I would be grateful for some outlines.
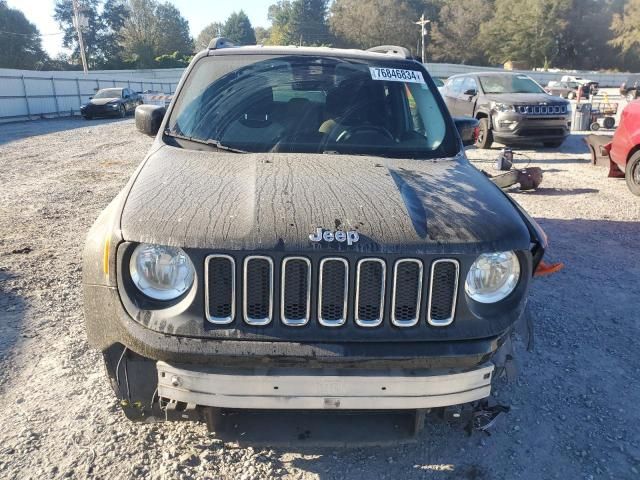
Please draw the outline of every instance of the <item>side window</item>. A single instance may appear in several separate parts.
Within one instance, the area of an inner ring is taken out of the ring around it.
[[[128,94],[128,89],[124,88],[122,91],[122,98],[124,98],[128,97],[129,93]]]
[[[477,83],[473,77],[469,77],[465,79],[465,80],[462,87],[462,93],[466,92],[470,90],[478,91]]]
[[[465,80],[465,77],[458,77],[453,80],[451,84],[450,92],[455,95],[457,95],[461,94],[462,90],[462,86]]]

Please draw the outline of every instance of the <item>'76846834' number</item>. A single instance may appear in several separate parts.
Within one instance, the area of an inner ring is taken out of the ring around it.
[[[419,83],[425,83],[424,79],[421,72],[412,70],[380,67],[370,67],[371,76],[373,80],[392,81]]]

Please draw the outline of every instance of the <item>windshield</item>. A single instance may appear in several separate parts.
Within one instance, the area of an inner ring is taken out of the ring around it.
[[[493,76],[480,76],[479,78],[483,89],[486,94],[530,93],[545,93],[543,88],[531,78],[525,75],[497,75]]]
[[[111,88],[109,89],[103,89],[99,91],[95,94],[93,98],[99,99],[102,98],[119,98],[121,97],[122,89],[115,88]]]
[[[446,114],[441,109],[421,67],[413,62],[373,63],[364,60],[313,56],[222,55],[203,58],[195,65],[179,94],[164,134],[246,152],[341,153],[413,158],[430,158],[456,155],[458,149],[457,136],[447,127]]]

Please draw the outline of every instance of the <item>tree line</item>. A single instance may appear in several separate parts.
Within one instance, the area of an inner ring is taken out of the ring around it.
[[[231,14],[226,20],[209,24],[195,38],[191,37],[188,22],[171,2],[154,0],[77,0],[88,25],[82,29],[90,69],[177,67],[186,65],[194,53],[206,47],[212,37],[223,36],[239,44],[306,45],[364,48],[385,44],[403,45],[418,57],[421,45],[420,27],[415,23],[422,14],[428,19],[425,53],[428,61],[483,65],[499,65],[509,61],[519,62],[530,68],[640,70],[640,0],[298,0],[278,0],[268,8],[269,28],[253,26],[243,10]],[[80,54],[74,25],[72,0],[56,0],[54,18],[63,31],[63,44],[71,53],[49,58],[43,50],[40,34],[20,10],[9,8],[5,0],[0,1],[0,67],[58,69],[80,68]]]

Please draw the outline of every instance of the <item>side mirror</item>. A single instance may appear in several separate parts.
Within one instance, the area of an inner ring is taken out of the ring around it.
[[[93,99],[93,96],[89,96],[89,100]]]
[[[476,143],[479,126],[478,120],[468,117],[454,117],[454,122],[460,136],[465,147],[473,145]]]
[[[140,105],[135,110],[135,122],[137,130],[143,133],[152,136],[156,136],[166,112],[165,107],[154,105]]]
[[[465,95],[472,97],[475,97],[477,94],[477,90],[475,89],[469,89],[465,91],[464,94]]]

